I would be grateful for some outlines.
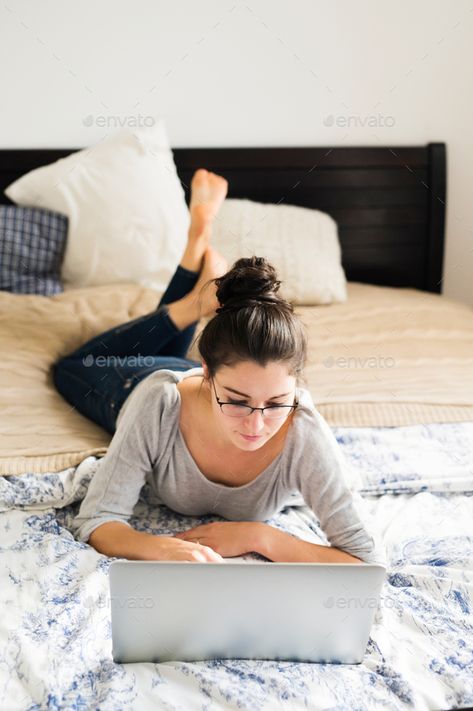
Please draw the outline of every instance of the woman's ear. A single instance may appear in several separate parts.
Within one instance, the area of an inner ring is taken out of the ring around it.
[[[204,373],[204,378],[207,380],[209,380],[209,374],[208,367],[206,363],[202,358],[201,360],[202,366]]]

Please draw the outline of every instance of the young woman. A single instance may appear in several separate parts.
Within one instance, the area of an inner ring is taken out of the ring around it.
[[[226,180],[202,169],[192,178],[191,223],[186,252],[155,312],[102,333],[54,365],[54,382],[61,393],[78,410],[114,434],[105,458],[101,459],[73,525],[75,535],[103,554],[133,559],[217,562],[255,550],[272,561],[371,562],[385,563],[384,549],[367,524],[361,496],[351,493],[344,476],[345,465],[336,439],[313,403],[309,391],[297,385],[306,360],[307,341],[304,327],[293,312],[293,306],[278,295],[279,284],[274,268],[263,258],[239,259],[228,272],[224,259],[209,244],[212,222],[227,192]],[[160,536],[136,531],[128,522],[144,483],[149,482],[160,501],[181,514],[197,516],[213,513],[227,520],[201,525],[174,536]],[[293,500],[298,493],[316,514],[331,546],[308,543],[263,522]],[[185,358],[200,316],[212,316],[197,340],[201,362]]]

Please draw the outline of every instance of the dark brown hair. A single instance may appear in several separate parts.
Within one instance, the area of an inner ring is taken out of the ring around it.
[[[217,287],[216,295],[220,305],[215,315],[204,327],[198,339],[198,351],[208,367],[209,374],[212,378],[220,366],[230,366],[242,361],[251,360],[263,367],[270,361],[283,362],[287,364],[289,374],[299,378],[305,365],[307,350],[307,338],[304,326],[294,312],[293,305],[277,294],[281,283],[274,268],[264,257],[239,258],[227,273],[214,280]]]

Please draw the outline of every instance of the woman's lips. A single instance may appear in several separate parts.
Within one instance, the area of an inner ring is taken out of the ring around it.
[[[240,433],[242,437],[249,441],[255,441],[261,438],[262,436],[263,435],[259,435],[253,436],[247,435]]]

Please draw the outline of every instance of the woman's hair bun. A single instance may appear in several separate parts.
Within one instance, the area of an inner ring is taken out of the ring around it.
[[[263,367],[272,362],[284,364],[288,373],[298,378],[302,374],[307,354],[307,334],[304,325],[295,312],[293,305],[278,293],[281,282],[277,278],[276,269],[263,258],[252,256],[237,260],[226,273],[212,280],[216,287],[216,295],[220,305],[215,316],[209,320],[198,336],[198,349],[200,357],[207,365],[209,379],[214,377],[221,367],[247,362],[255,363]]]
[[[265,258],[253,256],[248,258],[239,258],[228,272],[214,281],[217,287],[216,296],[221,306],[217,309],[217,313],[246,306],[253,306],[259,303],[280,303],[285,301],[277,293],[281,283],[277,278],[276,270]]]

